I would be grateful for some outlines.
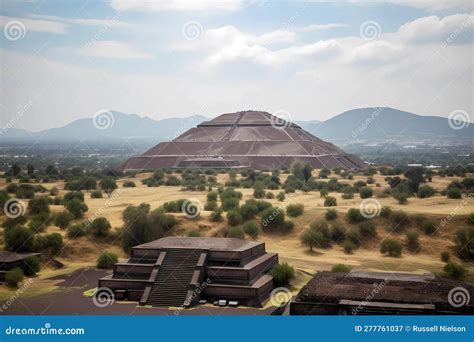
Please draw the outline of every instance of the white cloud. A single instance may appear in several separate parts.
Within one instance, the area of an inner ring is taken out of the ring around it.
[[[245,1],[238,0],[216,1],[176,0],[160,0],[156,1],[144,0],[136,0],[132,1],[128,0],[112,0],[110,4],[116,11],[141,11],[145,12],[152,11],[222,11],[227,12],[239,10],[243,7]]]
[[[387,41],[379,40],[375,40],[356,47],[352,49],[350,56],[350,62],[357,64],[377,64],[393,62],[398,60],[402,51],[402,48],[391,43]]]
[[[413,0],[379,0],[379,2],[390,2],[395,4],[400,5],[422,9],[433,11],[438,11],[454,9],[459,10],[472,10],[472,2],[469,0],[418,0],[419,1]]]
[[[312,24],[307,26],[301,27],[295,27],[293,30],[300,32],[306,32],[321,31],[335,29],[339,28],[348,27],[349,25],[341,23],[331,23],[327,24]]]
[[[22,23],[26,28],[26,32],[30,31],[37,32],[44,32],[56,34],[65,34],[67,30],[67,26],[66,24],[48,20],[38,20],[16,17],[0,16],[0,25],[2,28],[10,22],[14,21],[18,21]]]
[[[138,50],[132,46],[128,44],[122,42],[114,41],[94,41],[80,49],[80,52],[86,56],[98,58],[125,59],[147,59],[152,58],[152,56]]]
[[[286,30],[278,30],[259,35],[243,33],[233,26],[229,25],[218,28],[206,30],[200,39],[182,44],[177,45],[173,47],[174,50],[189,51],[202,51],[207,54],[206,61],[208,65],[214,65],[222,63],[243,60],[251,61],[261,65],[276,66],[282,64],[296,61],[298,58],[325,54],[331,52],[338,52],[340,48],[339,44],[334,40],[323,41],[297,46],[293,45],[296,39],[296,33]],[[285,44],[290,47],[274,49],[269,48],[276,44]]]
[[[464,33],[464,36],[470,37],[470,42],[474,33],[474,16],[471,14],[457,14],[440,18],[436,16],[423,17],[407,23],[401,26],[398,31],[397,38],[408,42],[417,43],[434,42],[441,43],[451,35],[458,35]]]

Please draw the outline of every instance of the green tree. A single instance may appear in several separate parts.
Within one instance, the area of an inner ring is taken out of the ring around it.
[[[295,277],[295,271],[293,267],[292,267],[287,263],[281,263],[283,264],[278,264],[273,267],[271,273],[273,277],[274,285],[278,287],[285,286],[289,284],[291,280]]]
[[[44,213],[48,213],[50,212],[49,203],[50,203],[47,197],[35,197],[30,200],[28,204],[28,210],[31,215],[34,215]]]
[[[116,188],[117,190],[117,185],[115,179],[111,177],[107,177],[100,180],[100,188],[105,192],[106,192],[109,197],[110,197],[112,193]]]
[[[425,182],[425,172],[424,168],[420,167],[412,167],[405,172],[405,176],[408,180],[408,184],[412,193],[417,193],[420,183]]]
[[[6,250],[10,251],[19,252],[29,252],[33,251],[34,235],[33,231],[27,228],[23,227],[14,227],[5,231],[5,246]]]
[[[18,287],[18,284],[23,281],[24,277],[24,272],[18,267],[8,271],[5,276],[5,281],[8,286],[13,287]]]
[[[391,239],[385,239],[387,240],[383,240],[381,244],[380,251],[383,254],[387,254],[392,257],[397,257],[401,256],[403,247],[401,242],[399,240]]]
[[[88,211],[88,206],[83,202],[76,198],[75,198],[67,202],[66,203],[66,209],[77,219],[81,218],[85,215],[83,214]]]
[[[28,257],[23,260],[23,264],[21,268],[26,276],[33,276],[40,271],[41,266],[40,265],[39,258],[35,256],[32,256]]]
[[[103,237],[108,236],[109,232],[110,232],[111,226],[110,222],[104,217],[96,217],[92,222],[90,226],[92,233],[93,236],[98,237]]]
[[[107,251],[103,251],[100,255],[97,260],[97,268],[102,269],[112,268],[118,261],[118,256],[115,254],[111,252]]]
[[[366,186],[362,187],[361,187],[359,191],[360,198],[363,199],[369,198],[373,196],[373,192],[371,188]]]
[[[301,171],[302,173],[304,182],[307,183],[312,176],[312,173],[313,169],[311,165],[307,163],[303,166],[303,167]]]
[[[21,168],[18,163],[14,163],[11,168],[11,174],[15,177],[17,177],[21,172]]]
[[[337,201],[335,197],[328,196],[325,198],[324,205],[326,207],[337,206]]]

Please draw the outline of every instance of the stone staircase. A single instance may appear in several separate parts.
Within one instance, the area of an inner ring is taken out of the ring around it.
[[[197,250],[183,249],[177,249],[175,250],[168,250],[158,269],[150,291],[146,300],[146,305],[165,307],[181,307],[185,302],[187,295],[201,252]]]

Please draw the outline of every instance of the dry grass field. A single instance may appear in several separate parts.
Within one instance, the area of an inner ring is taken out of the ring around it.
[[[440,259],[440,251],[452,251],[454,232],[460,227],[465,226],[466,218],[474,209],[471,203],[460,205],[461,200],[449,199],[438,194],[427,199],[409,198],[408,204],[401,205],[392,197],[381,198],[377,197],[387,185],[382,175],[374,175],[375,184],[370,185],[374,191],[374,196],[382,206],[389,206],[395,210],[399,209],[411,214],[420,214],[438,221],[455,210],[456,216],[448,224],[431,237],[420,233],[421,250],[414,255],[405,248],[401,257],[397,258],[382,256],[379,251],[380,241],[390,236],[405,241],[405,234],[394,234],[389,232],[387,220],[376,218],[378,237],[355,250],[353,254],[345,254],[342,247],[335,244],[331,249],[316,249],[312,252],[300,242],[299,236],[312,222],[324,220],[324,215],[327,209],[323,204],[325,200],[316,192],[289,194],[283,203],[274,199],[268,200],[275,206],[285,208],[288,204],[297,203],[304,204],[304,214],[291,220],[296,224],[293,232],[283,235],[261,233],[256,240],[265,242],[267,251],[278,253],[281,261],[287,262],[298,270],[295,288],[302,286],[315,271],[328,270],[335,264],[347,264],[358,270],[426,273],[427,272],[442,272],[443,264]],[[199,201],[204,205],[206,198],[206,191],[182,191],[180,186],[147,187],[140,182],[151,175],[144,173],[132,178],[123,178],[117,181],[118,188],[112,198],[90,199],[90,193],[85,194],[87,204],[89,209],[85,217],[101,216],[106,217],[111,223],[114,230],[122,227],[122,212],[129,205],[150,204],[152,210],[158,208],[166,202],[179,199],[193,199]],[[69,241],[65,235],[65,231],[50,225],[48,232],[58,232],[63,235],[66,246],[58,259],[66,266],[59,270],[44,268],[25,293],[32,296],[54,290],[57,282],[49,278],[59,275],[70,273],[81,268],[95,266],[98,255],[104,250],[114,251],[122,260],[127,257],[115,236],[101,241],[86,237]],[[190,230],[199,230],[202,236],[225,236],[227,225],[225,221],[217,223],[209,221],[210,212],[203,211],[198,219],[189,219],[181,214],[176,214],[178,223],[169,234],[184,235]],[[357,193],[353,199],[342,199],[341,194],[333,192],[329,195],[337,198],[338,221],[350,227],[345,218],[345,213],[351,208],[358,208],[361,201]],[[455,177],[443,178],[435,176],[430,185],[439,190],[443,190]],[[49,189],[57,186],[60,196],[65,194],[64,183],[60,181],[43,185]],[[242,202],[252,197],[253,189],[237,189],[243,193]],[[0,299],[8,297],[14,290],[0,287]],[[355,176],[353,180],[341,179],[340,182],[351,184],[359,180],[366,180],[367,176]],[[469,271],[468,279],[473,280],[474,265],[465,263],[465,267]],[[123,188],[123,182],[129,180],[136,182],[136,188]],[[225,174],[218,174],[218,182],[223,184],[229,177]],[[52,205],[51,210],[56,213],[65,209],[60,205]],[[6,186],[3,177],[0,181],[0,190]],[[0,243],[3,243],[3,228],[0,232]],[[287,175],[283,174],[279,177],[284,181]],[[275,195],[282,190],[273,190]]]

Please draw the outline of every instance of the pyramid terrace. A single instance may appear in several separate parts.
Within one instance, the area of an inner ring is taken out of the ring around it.
[[[170,307],[192,306],[203,300],[211,302],[222,300],[231,301],[239,305],[261,307],[273,289],[273,278],[269,272],[278,261],[278,255],[274,253],[266,253],[264,243],[231,238],[168,237],[133,247],[128,262],[115,264],[113,273],[99,280],[99,288],[108,288],[113,291],[116,300],[138,301],[142,305]]]

